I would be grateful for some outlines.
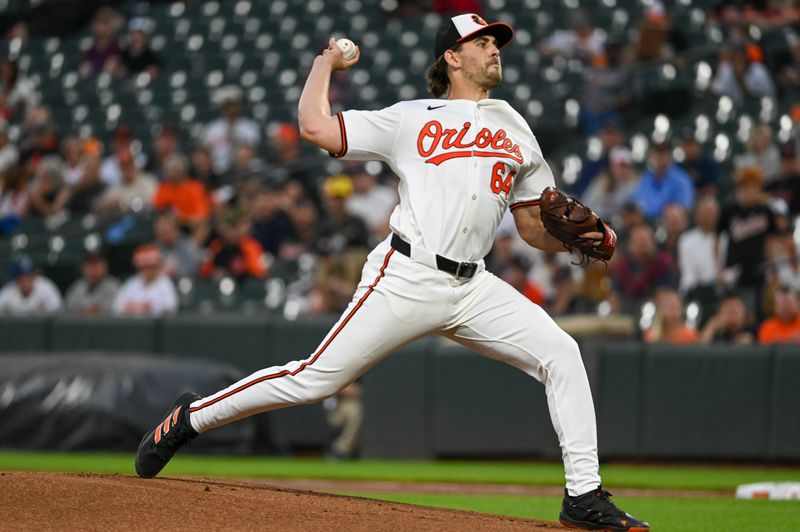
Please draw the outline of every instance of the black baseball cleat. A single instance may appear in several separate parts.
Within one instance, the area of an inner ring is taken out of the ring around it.
[[[170,407],[162,421],[144,436],[138,448],[135,463],[135,468],[138,475],[143,478],[152,478],[158,474],[180,448],[199,434],[189,424],[188,409],[190,404],[201,397],[196,394],[188,392],[179,396]]]
[[[560,523],[566,527],[571,528],[589,530],[624,531],[631,532],[649,532],[650,528],[648,523],[637,519],[618,508],[611,499],[612,494],[598,485],[597,489],[575,497],[569,496],[566,490],[560,515]]]

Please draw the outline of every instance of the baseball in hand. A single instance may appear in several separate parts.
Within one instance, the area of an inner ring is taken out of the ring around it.
[[[341,38],[336,41],[337,46],[342,50],[343,54],[343,58],[348,61],[354,58],[356,54],[356,45],[349,39],[345,38]]]

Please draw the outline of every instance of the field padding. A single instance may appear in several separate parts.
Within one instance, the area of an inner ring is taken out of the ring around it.
[[[128,530],[157,529],[162,531],[179,530],[248,530],[317,531],[346,530],[353,531],[400,530],[457,532],[465,530],[504,531],[561,530],[556,523],[418,506],[274,487],[248,482],[198,478],[163,478],[146,480],[120,475],[7,472],[0,474],[0,522],[5,530]]]

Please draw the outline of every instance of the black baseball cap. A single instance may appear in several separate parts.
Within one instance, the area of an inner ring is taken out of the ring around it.
[[[106,258],[100,249],[92,249],[86,251],[83,257],[83,262],[88,263],[105,262]]]
[[[438,30],[435,42],[435,56],[437,60],[448,49],[454,45],[471,39],[484,34],[494,35],[497,41],[497,47],[501,48],[507,44],[513,39],[514,31],[510,25],[502,22],[488,23],[477,14],[469,13],[451,17],[445,25]]]

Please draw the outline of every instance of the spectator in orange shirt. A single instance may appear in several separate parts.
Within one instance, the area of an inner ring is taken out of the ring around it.
[[[688,344],[697,343],[699,339],[698,331],[685,323],[683,315],[683,306],[681,296],[673,289],[663,289],[656,297],[656,313],[654,323],[643,335],[644,341],[650,343]]]
[[[500,277],[531,301],[540,306],[544,306],[545,300],[544,293],[536,282],[529,278],[529,273],[532,267],[531,262],[525,257],[518,254],[513,254],[509,259],[501,273]]]
[[[800,343],[800,304],[797,293],[787,288],[782,288],[776,293],[775,302],[775,315],[761,323],[758,336],[760,344],[785,343]]]
[[[171,209],[181,225],[195,226],[208,219],[210,212],[210,204],[207,191],[203,184],[197,180],[189,177],[188,172],[188,160],[183,155],[177,154],[169,155],[164,164],[164,181],[159,184],[153,199],[154,208],[158,210]]]
[[[247,277],[264,278],[267,274],[267,268],[264,257],[264,251],[260,243],[249,235],[250,223],[241,209],[232,206],[222,213],[218,231],[219,237],[215,238],[208,246],[209,255],[201,268],[202,277],[218,277],[229,275],[241,280]]]

